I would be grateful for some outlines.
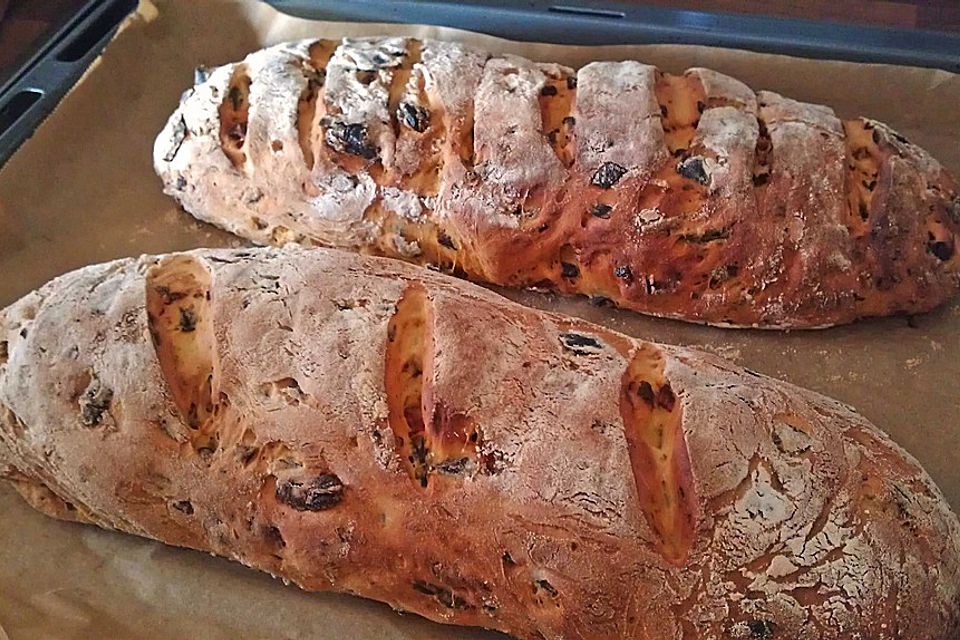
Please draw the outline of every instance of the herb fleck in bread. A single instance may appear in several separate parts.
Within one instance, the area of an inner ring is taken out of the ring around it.
[[[187,93],[157,139],[153,159],[167,191],[195,216],[262,244],[317,244],[397,257],[496,285],[546,287],[603,298],[640,312],[720,325],[807,328],[850,322],[862,317],[926,311],[955,294],[960,286],[960,206],[954,181],[933,158],[884,125],[868,119],[839,120],[828,107],[801,103],[765,90],[757,93],[735,79],[698,67],[675,76],[638,62],[594,62],[578,70],[487,53],[451,43],[392,38],[287,43],[251,54],[244,61],[215,69]]]
[[[912,458],[847,406],[698,352],[636,340],[578,320],[528,309],[468,283],[394,261],[317,249],[205,250],[91,266],[59,278],[0,312],[0,471],[34,507],[52,516],[100,525],[228,557],[313,589],[353,592],[442,622],[496,628],[525,640],[807,639],[950,640],[960,632],[960,525],[933,483]]]

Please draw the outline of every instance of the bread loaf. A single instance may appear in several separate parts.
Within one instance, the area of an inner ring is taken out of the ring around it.
[[[523,640],[647,640],[954,639],[960,629],[960,523],[918,463],[849,407],[702,353],[636,340],[578,320],[525,308],[469,283],[395,261],[319,249],[201,250],[90,266],[57,279],[0,312],[0,471],[33,506],[52,516],[94,524],[232,558],[310,589],[355,593],[442,622],[499,629]]]
[[[483,282],[584,294],[645,313],[717,325],[810,328],[850,322],[858,318],[928,310],[956,293],[960,284],[960,203],[954,182],[933,158],[884,125],[866,118],[840,121],[828,107],[801,103],[765,90],[757,93],[735,79],[698,67],[675,76],[636,61],[591,63],[578,70],[477,51],[454,43],[393,38],[288,43],[253,53],[242,62],[202,72],[156,140],[153,162],[167,189],[193,215],[261,244],[317,244],[397,257]]]

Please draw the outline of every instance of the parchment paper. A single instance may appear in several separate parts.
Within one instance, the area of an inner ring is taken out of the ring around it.
[[[162,193],[149,160],[153,139],[191,81],[194,66],[226,63],[260,47],[293,38],[393,33],[460,40],[498,51],[576,66],[594,59],[640,59],[674,72],[698,64],[737,76],[755,88],[773,89],[799,99],[831,104],[841,116],[868,115],[887,122],[924,147],[960,176],[960,76],[933,70],[806,60],[711,48],[673,45],[593,48],[516,43],[449,29],[307,22],[282,16],[263,4],[166,0],[142,7],[76,89],[0,173],[0,307],[70,268],[129,255],[241,243],[224,233],[195,222]],[[90,527],[55,522],[33,511],[5,485],[0,486],[0,640],[103,638],[147,640],[181,638],[493,639],[496,634],[438,626],[411,615],[399,616],[382,605],[347,596],[305,593],[230,562]],[[923,317],[886,319],[818,332],[784,333],[712,329],[593,307],[583,300],[508,291],[509,296],[535,306],[568,312],[644,338],[699,346],[761,371],[831,395],[854,406],[916,456],[935,478],[955,509],[960,509],[960,310],[957,302]]]

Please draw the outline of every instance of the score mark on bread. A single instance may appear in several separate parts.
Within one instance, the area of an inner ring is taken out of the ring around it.
[[[318,110],[320,92],[326,80],[326,67],[336,47],[336,42],[328,40],[318,40],[310,45],[302,65],[302,71],[307,80],[307,85],[299,99],[297,109],[297,125],[298,139],[304,161],[308,169],[312,169],[316,160],[315,155],[315,132],[319,127],[318,119],[324,115],[323,109]]]
[[[690,475],[690,465],[681,427],[681,407],[669,382],[663,378],[663,357],[653,345],[646,344],[636,350],[623,377],[620,407],[633,474],[640,503],[649,524],[657,536],[656,547],[667,559],[678,564],[684,563],[696,533],[695,517],[697,501]]]
[[[181,255],[163,259],[148,270],[146,277],[146,309],[149,328],[160,369],[182,421],[192,431],[191,440],[199,453],[208,454],[216,450],[218,444],[216,434],[207,433],[207,428],[219,405],[219,375],[211,300],[211,276],[207,267],[195,256]]]
[[[219,118],[220,122],[219,133],[222,150],[236,168],[242,170],[246,162],[246,155],[244,149],[247,136],[250,103],[249,98],[252,81],[244,64],[238,64],[231,75],[229,85],[219,109]]]
[[[396,311],[389,321],[384,376],[388,410],[388,422],[393,431],[401,461],[411,478],[426,489],[433,474],[456,475],[471,474],[478,471],[479,430],[464,413],[449,409],[434,393],[434,367],[433,308],[424,288],[415,282],[406,288],[396,307]]]

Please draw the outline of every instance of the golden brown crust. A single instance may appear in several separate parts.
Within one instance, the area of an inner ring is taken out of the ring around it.
[[[311,589],[348,591],[444,622],[495,628],[525,639],[665,640],[669,638],[948,640],[960,631],[960,523],[914,460],[851,409],[818,395],[747,371],[704,353],[639,341],[575,319],[527,309],[471,284],[393,261],[323,249],[202,250],[96,265],[65,275],[0,312],[0,470],[39,510],[233,558]]]
[[[719,325],[809,328],[851,322],[861,317],[926,311],[955,294],[960,284],[960,199],[953,181],[933,158],[882,124],[863,119],[841,122],[828,107],[802,103],[765,91],[757,93],[735,79],[698,67],[676,76],[637,62],[596,62],[577,70],[510,56],[495,56],[452,43],[392,37],[289,43],[251,54],[242,63],[217,69],[186,96],[155,143],[154,162],[167,190],[196,216],[262,244],[316,244],[392,256],[496,285],[545,287],[604,298],[639,312]]]

